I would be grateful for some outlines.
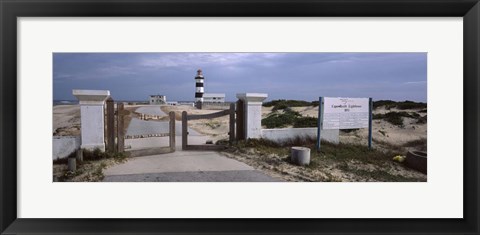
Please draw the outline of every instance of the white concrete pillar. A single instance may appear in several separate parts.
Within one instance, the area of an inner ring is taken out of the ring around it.
[[[244,102],[244,130],[246,138],[262,138],[261,130],[262,110],[262,102],[269,96],[264,93],[240,93],[235,96]]]
[[[81,149],[87,149],[92,150],[98,148],[103,151],[105,151],[104,131],[104,107],[105,101],[110,95],[110,91],[106,90],[73,90],[73,94],[79,101],[81,108]]]

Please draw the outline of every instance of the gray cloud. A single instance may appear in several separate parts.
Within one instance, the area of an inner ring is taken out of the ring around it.
[[[194,100],[194,77],[197,69],[202,67],[206,79],[205,92],[225,92],[228,100],[234,100],[237,92],[267,92],[271,100],[280,98],[289,99],[317,100],[318,96],[371,97],[378,99],[409,100],[426,101],[427,83],[427,53],[53,53],[53,73],[54,99],[75,99],[71,94],[71,89],[109,89],[116,100],[145,100],[149,94],[165,94],[169,100]]]

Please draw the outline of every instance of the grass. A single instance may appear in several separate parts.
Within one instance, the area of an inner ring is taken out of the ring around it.
[[[300,174],[305,174],[309,177],[314,177],[318,181],[340,181],[343,179],[337,175],[339,171],[340,173],[353,181],[372,181],[397,182],[425,181],[425,178],[406,175],[401,175],[388,171],[394,167],[398,167],[407,170],[397,163],[392,161],[392,157],[404,153],[401,148],[384,151],[375,149],[371,150],[367,146],[347,143],[334,144],[322,141],[320,153],[316,151],[316,138],[294,138],[281,143],[277,143],[266,139],[249,139],[245,141],[240,141],[233,147],[246,154],[254,157],[258,161],[260,161],[274,169],[285,169],[285,165],[295,169],[291,172],[300,172]],[[310,166],[295,166],[290,160],[290,148],[293,146],[301,146],[311,148]],[[321,174],[323,178],[317,178],[321,176],[317,176]],[[285,174],[285,172],[280,173]]]
[[[119,160],[123,160],[127,157],[125,153],[121,153],[103,152],[99,149],[97,148],[92,151],[92,150],[83,149],[83,161],[96,161],[106,159],[114,158]],[[64,158],[53,160],[53,164],[68,164],[68,158],[75,158],[76,156],[76,151],[74,151],[65,158]]]
[[[368,149],[368,146],[344,143],[335,144],[323,141],[321,143],[320,153],[316,151],[316,138],[300,138],[296,138],[290,139],[281,143],[277,143],[266,139],[250,139],[246,141],[240,141],[237,145],[237,147],[244,148],[255,148],[256,150],[265,154],[280,154],[289,155],[290,147],[295,146],[301,146],[311,148],[311,159],[321,158],[325,158],[343,161],[348,161],[353,160],[365,163],[382,163],[391,161],[391,157],[399,154],[399,151],[386,151],[372,150]]]
[[[415,148],[416,149],[422,151],[427,151],[427,139],[423,138],[415,140],[413,140],[408,142],[402,145],[405,147]]]
[[[403,119],[404,117],[417,119],[417,124],[419,120],[423,118],[417,113],[411,113],[403,111],[399,112],[397,112],[391,111],[393,112],[388,112],[384,114],[375,114],[373,115],[373,119],[382,119],[394,125],[402,127],[404,126]]]
[[[422,181],[417,178],[411,177],[407,177],[400,175],[394,175],[382,170],[372,170],[370,171],[353,167],[351,167],[347,164],[342,164],[338,167],[343,171],[348,172],[362,177],[371,179],[375,181],[397,182],[413,182]]]
[[[107,166],[107,161],[112,160],[115,162],[122,162],[126,160],[127,156],[125,153],[120,153],[102,152],[99,148],[92,151],[84,149],[83,152],[83,161],[77,161],[77,167],[76,171],[72,172],[67,170],[68,158],[75,158],[76,152],[71,153],[67,158],[59,159],[53,161],[54,169],[61,169],[60,175],[56,177],[56,181],[63,182],[67,181],[71,181],[75,178],[83,175],[85,179],[84,181],[100,181],[104,178],[103,171]]]

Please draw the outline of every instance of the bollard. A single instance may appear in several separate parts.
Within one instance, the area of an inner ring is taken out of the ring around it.
[[[72,171],[72,172],[76,171],[76,158],[68,158],[68,171]]]
[[[302,166],[307,165],[309,165],[310,161],[310,148],[302,147],[292,147],[291,150],[291,161],[295,164]]]
[[[76,160],[79,162],[83,162],[83,149],[79,148],[81,149],[77,149],[76,154]]]

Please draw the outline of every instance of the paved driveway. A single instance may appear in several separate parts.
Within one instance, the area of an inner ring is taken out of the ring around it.
[[[236,160],[228,158],[217,152],[211,151],[181,151],[181,122],[176,122],[176,141],[177,151],[172,153],[132,158],[125,163],[113,166],[104,171],[104,182],[137,182],[141,181],[156,182],[273,182],[281,180],[267,175],[260,171],[256,170],[250,166]],[[164,133],[168,133],[169,129],[169,121],[147,121],[134,118],[131,121],[127,129],[127,135],[140,135]],[[134,149],[148,148],[155,147],[168,146],[169,141],[169,137],[149,137],[151,138],[127,139],[124,143]],[[189,135],[189,144],[204,144],[209,137],[201,134],[188,127]],[[144,106],[136,111],[148,114],[160,115],[161,109],[157,106]]]
[[[143,106],[136,109],[136,112],[145,114],[149,115],[164,116],[168,116],[168,114],[167,114],[161,110],[160,105],[153,105],[149,106]]]
[[[177,151],[172,153],[133,158],[123,164],[117,165],[107,169],[104,172],[105,177],[104,182],[179,182],[277,182],[281,180],[267,175],[260,171],[256,170],[252,167],[236,160],[228,158],[217,152],[207,151]]]

